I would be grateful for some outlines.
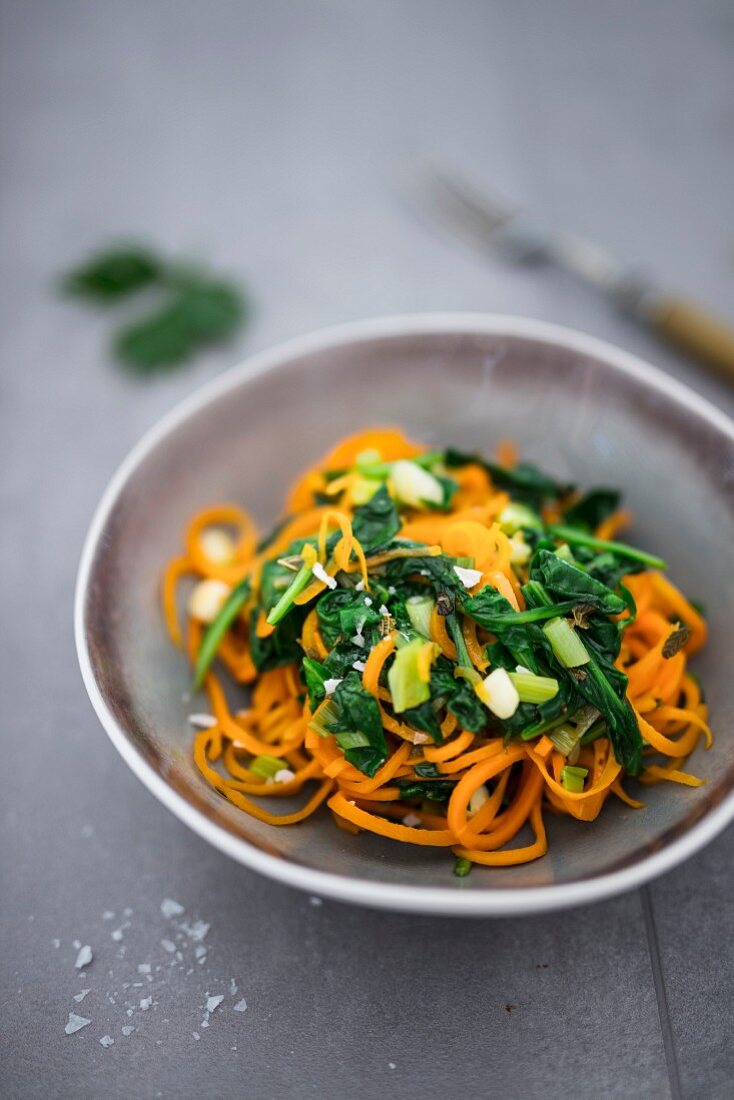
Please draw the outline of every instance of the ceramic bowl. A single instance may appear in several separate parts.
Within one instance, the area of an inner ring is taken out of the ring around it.
[[[156,797],[203,838],[244,865],[309,892],[375,907],[457,915],[523,914],[589,902],[637,886],[694,854],[734,816],[734,690],[729,643],[734,606],[731,572],[734,528],[734,425],[715,408],[663,373],[621,350],[579,333],[521,318],[454,314],[391,318],[344,326],[295,340],[255,356],[192,395],[149,431],[114,476],[97,510],[83,551],[76,600],[76,639],[84,681],[101,722],[125,761]],[[336,829],[327,811],[294,828],[272,828],[246,816],[214,792],[193,767],[188,713],[206,708],[205,701],[186,698],[190,674],[183,656],[167,641],[158,604],[162,566],[178,550],[187,516],[208,503],[232,499],[249,509],[265,529],[278,517],[284,493],[297,473],[323,453],[335,439],[371,424],[397,424],[425,443],[491,451],[500,437],[516,439],[523,455],[565,480],[622,487],[636,518],[630,539],[666,557],[672,577],[708,610],[712,643],[695,662],[710,704],[715,743],[711,751],[697,750],[689,767],[707,781],[698,789],[663,784],[644,791],[645,809],[634,811],[613,799],[593,825],[549,816],[549,855],[534,863],[507,869],[476,868],[466,879],[455,878],[447,852],[409,847],[367,834],[353,836]]]

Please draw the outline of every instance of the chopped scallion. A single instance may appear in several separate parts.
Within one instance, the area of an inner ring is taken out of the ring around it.
[[[559,688],[558,681],[554,678],[541,676],[528,672],[510,672],[509,677],[517,690],[521,703],[542,704],[552,699],[558,694]]]
[[[296,597],[305,590],[313,575],[312,566],[305,562],[293,580],[267,616],[267,623],[274,626],[281,621],[291,608]]]
[[[261,755],[256,757],[249,765],[249,770],[267,780],[272,780],[279,771],[288,768],[288,763],[282,759],[266,755]]]
[[[308,724],[308,728],[312,730],[323,737],[329,737],[333,732],[329,725],[338,719],[339,715],[339,711],[333,700],[329,698],[322,704],[314,714]]]
[[[250,590],[250,582],[248,578],[241,582],[232,591],[214,619],[208,627],[202,639],[197,657],[193,684],[194,690],[198,690],[203,682],[205,676],[215,657],[221,641],[228,630],[242,609],[247,600]]]
[[[549,642],[556,658],[565,668],[575,668],[590,662],[590,655],[577,633],[567,620],[560,618],[553,618],[543,625],[542,630]]]
[[[584,789],[584,782],[588,774],[588,769],[581,767],[566,765],[561,771],[561,783],[564,788],[571,793],[582,793]]]
[[[458,877],[466,877],[472,871],[472,862],[464,857],[457,857],[454,865],[454,869],[453,873]]]
[[[391,667],[388,672],[388,683],[395,712],[400,713],[427,701],[430,697],[430,684],[420,677],[419,668],[419,657],[424,646],[432,644],[421,638],[415,638],[397,650]]]
[[[342,731],[334,735],[335,739],[340,748],[344,750],[366,747],[370,746],[370,740],[366,735],[359,731]]]
[[[430,620],[436,603],[431,597],[423,596],[411,596],[406,601],[406,608],[411,624],[417,633],[428,639],[431,639]]]

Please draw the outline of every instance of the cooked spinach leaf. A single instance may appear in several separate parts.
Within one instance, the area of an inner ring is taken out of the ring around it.
[[[566,495],[574,488],[572,484],[557,482],[531,463],[521,463],[510,469],[488,461],[476,453],[467,453],[450,448],[445,452],[444,459],[447,468],[459,467],[469,464],[477,464],[486,470],[496,487],[510,492],[513,498],[536,507],[545,501],[560,498]]]

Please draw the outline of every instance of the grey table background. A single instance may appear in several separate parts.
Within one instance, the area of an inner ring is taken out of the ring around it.
[[[166,0],[18,0],[2,3],[2,278],[2,727],[2,992],[0,1093],[15,1097],[215,1096],[369,1098],[391,1088],[400,1097],[487,1096],[723,1097],[732,1093],[732,831],[683,868],[641,891],[583,911],[522,920],[455,922],[366,912],[310,899],[257,877],[214,852],[164,811],[129,773],[107,741],[83,693],[71,637],[72,588],[81,541],[95,504],[114,467],[141,433],[180,397],[243,355],[301,331],[364,315],[451,308],[525,313],[579,327],[649,357],[732,412],[732,392],[673,357],[561,276],[507,269],[422,226],[399,195],[416,162],[433,157],[456,163],[562,224],[587,232],[632,260],[646,259],[674,285],[730,313],[734,291],[734,8],[729,0],[513,3],[382,0],[272,0],[268,3]],[[90,248],[121,232],[149,236],[175,251],[197,253],[247,279],[257,300],[256,319],[238,344],[153,383],[135,384],[104,359],[107,322],[53,296],[52,278]],[[167,895],[210,924],[201,964],[185,931],[179,963],[159,943],[174,932],[158,908]],[[96,950],[85,979],[74,970],[75,938]],[[67,1038],[63,1027],[72,1008],[92,1019],[92,1025]],[[200,1028],[206,994],[226,993],[205,1031]],[[155,1004],[127,1018],[124,1002],[151,994]],[[232,1012],[231,977],[249,1003],[245,1014]],[[150,962],[152,982],[136,970]]]

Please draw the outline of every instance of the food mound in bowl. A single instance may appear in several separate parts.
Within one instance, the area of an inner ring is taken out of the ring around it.
[[[683,767],[701,738],[711,745],[707,708],[687,661],[707,640],[702,614],[664,577],[665,562],[616,538],[631,516],[619,508],[619,492],[604,488],[582,492],[517,459],[513,445],[501,444],[495,461],[451,449],[429,450],[391,429],[371,429],[343,441],[293,486],[281,522],[259,542],[254,522],[237,504],[214,505],[190,519],[182,554],[168,564],[163,585],[164,610],[172,642],[185,645],[194,668],[194,684],[208,693],[212,715],[195,715],[194,759],[204,778],[235,806],[271,825],[296,825],[325,805],[339,827],[354,835],[366,830],[404,843],[451,849],[459,876],[476,864],[506,866],[538,859],[548,850],[544,818],[551,811],[592,823],[611,795],[638,809],[644,805],[622,785],[629,778],[643,786],[664,781],[696,786],[702,782]],[[230,708],[221,674],[250,689],[241,709]],[[190,580],[184,641],[178,614],[180,586]],[[292,800],[283,815],[264,808],[278,797]]]

